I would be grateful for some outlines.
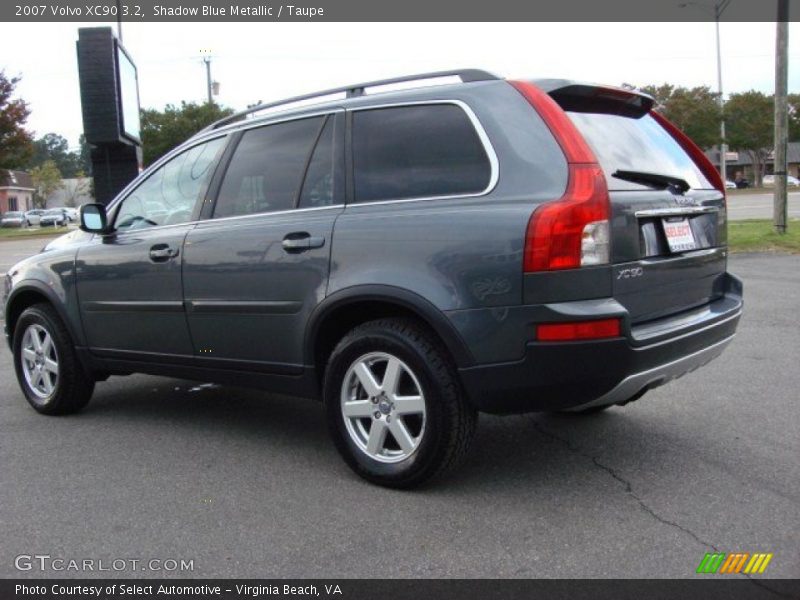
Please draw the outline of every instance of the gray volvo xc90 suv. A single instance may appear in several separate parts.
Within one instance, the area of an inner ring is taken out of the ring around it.
[[[653,98],[636,92],[563,80],[508,81],[478,70],[461,70],[356,85],[258,107],[212,125],[166,155],[132,182],[109,206],[84,205],[80,230],[53,241],[39,254],[15,265],[5,277],[5,326],[22,392],[37,412],[67,414],[86,406],[97,380],[137,372],[251,386],[324,400],[333,439],[345,460],[359,475],[380,484],[404,488],[419,484],[456,463],[467,452],[479,412],[593,411],[626,402],[717,357],[733,338],[742,308],[742,283],[726,271],[726,203],[723,182],[699,149],[653,109]],[[380,86],[442,76],[460,77],[459,83],[380,92]],[[336,94],[342,97],[301,107],[299,102]]]

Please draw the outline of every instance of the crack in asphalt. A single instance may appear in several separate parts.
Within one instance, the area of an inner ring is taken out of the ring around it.
[[[644,502],[644,500],[633,491],[632,484],[611,467],[602,463],[597,457],[583,451],[579,448],[571,444],[569,440],[563,438],[544,428],[538,423],[534,421],[534,428],[540,433],[551,439],[559,442],[564,445],[572,452],[587,459],[591,460],[594,465],[607,473],[614,479],[623,485],[625,493],[632,497],[639,505],[642,510],[659,522],[677,529],[687,534],[703,546],[713,549],[716,553],[721,551],[713,544],[703,539],[689,529],[675,522],[669,520],[658,514]]]
[[[632,497],[639,505],[642,510],[661,523],[677,529],[687,534],[700,544],[717,552],[721,552],[717,546],[703,539],[689,529],[675,522],[669,520],[659,515],[642,500],[633,490],[632,484],[611,467],[602,463],[597,457],[586,452],[575,446],[567,439],[563,438],[544,428],[534,420],[533,425],[534,429],[546,437],[562,444],[571,452],[592,461],[593,465],[609,474],[614,479],[623,485],[625,493]],[[784,598],[793,598],[795,597],[769,587],[761,581],[752,578],[751,574],[741,574],[754,584],[764,590]]]

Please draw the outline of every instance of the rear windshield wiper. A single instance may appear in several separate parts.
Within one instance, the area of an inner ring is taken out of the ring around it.
[[[611,174],[613,177],[624,180],[645,185],[652,188],[659,189],[673,189],[681,193],[688,191],[691,187],[685,179],[673,176],[654,173],[636,171],[618,170]]]

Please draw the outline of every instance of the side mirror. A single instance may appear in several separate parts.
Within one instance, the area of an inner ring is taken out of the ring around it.
[[[92,233],[103,234],[108,232],[107,213],[104,205],[97,203],[89,203],[81,206],[79,210],[80,225],[80,229],[86,232]]]

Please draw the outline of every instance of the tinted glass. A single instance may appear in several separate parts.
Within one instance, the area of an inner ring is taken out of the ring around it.
[[[332,205],[334,201],[334,117],[329,117],[318,141],[306,174],[301,194],[299,208],[312,208]]]
[[[236,149],[221,186],[214,213],[215,218],[283,210],[294,208],[307,162],[314,143],[320,131],[324,116],[270,125],[248,131],[244,134]]]
[[[117,213],[115,227],[119,230],[129,230],[155,226],[179,224],[190,221],[197,203],[201,201],[215,164],[217,156],[224,145],[226,138],[219,138],[194,147],[171,159],[154,172],[123,201]]]
[[[435,105],[423,105],[359,111],[353,114],[353,145],[355,202],[471,194],[482,192],[490,184],[491,168],[487,154],[467,114],[458,106],[447,104]]]
[[[617,170],[630,170],[667,175],[682,178],[694,189],[713,188],[692,160],[675,140],[649,114],[639,118],[634,118],[609,114],[568,112],[568,114],[590,145],[604,170],[609,189],[614,190],[640,190],[649,188],[641,184],[625,181],[611,176]]]

